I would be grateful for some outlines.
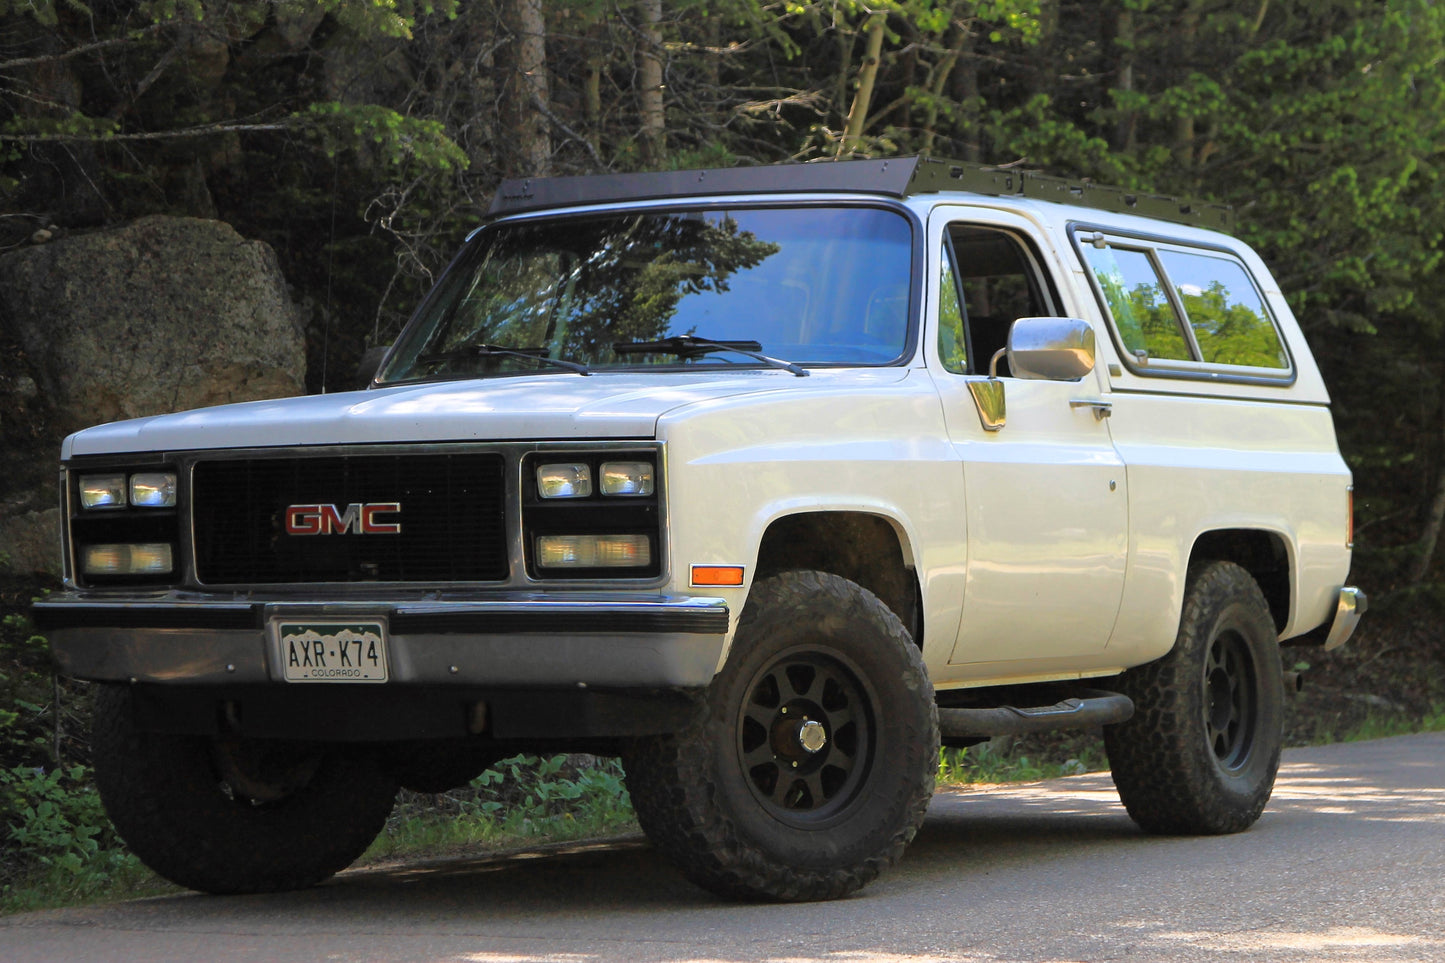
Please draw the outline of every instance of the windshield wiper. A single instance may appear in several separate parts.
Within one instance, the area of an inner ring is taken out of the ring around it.
[[[611,346],[618,355],[649,353],[671,353],[686,359],[720,351],[731,351],[745,355],[773,367],[789,371],[799,377],[808,376],[809,372],[797,364],[765,355],[761,351],[762,345],[756,341],[718,341],[687,335],[678,335],[654,341],[615,343]]]
[[[422,355],[416,360],[423,364],[475,357],[515,357],[538,361],[585,375],[590,375],[591,371],[585,364],[549,357],[547,347],[510,348],[488,343],[478,343],[464,346],[448,351]]]

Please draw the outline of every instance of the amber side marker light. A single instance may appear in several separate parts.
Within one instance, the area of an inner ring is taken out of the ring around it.
[[[692,565],[691,570],[691,582],[692,586],[735,587],[742,586],[744,577],[744,566],[722,565]]]

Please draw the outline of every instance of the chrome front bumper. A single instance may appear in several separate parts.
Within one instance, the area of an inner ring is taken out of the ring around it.
[[[516,686],[697,687],[709,684],[722,655],[731,613],[720,598],[643,596],[594,598],[529,596],[483,600],[295,601],[286,599],[238,600],[170,594],[163,597],[100,597],[84,593],[59,593],[35,604],[34,617],[64,673],[80,679],[190,685],[283,683],[279,641],[274,625],[283,620],[361,619],[385,622],[390,663],[389,684]]]

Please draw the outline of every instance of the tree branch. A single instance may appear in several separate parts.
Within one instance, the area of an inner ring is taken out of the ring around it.
[[[49,54],[0,62],[0,71],[6,71],[28,66],[65,60],[108,47],[133,42],[172,25],[168,22],[159,22],[136,31],[124,37],[114,38],[85,45],[57,54]]]
[[[579,135],[553,113],[534,91],[531,97],[531,105],[559,130],[569,138],[582,146],[599,170],[609,170],[608,165],[604,162],[591,142]]]
[[[216,134],[238,132],[268,132],[292,130],[298,127],[297,123],[286,123],[246,124],[225,122],[176,130],[129,133],[56,134],[10,134],[0,133],[0,142],[31,143],[93,143],[113,141],[148,141],[207,136]]]

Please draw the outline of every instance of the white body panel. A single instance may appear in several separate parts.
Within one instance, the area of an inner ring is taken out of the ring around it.
[[[969,198],[965,204],[926,194],[906,201],[926,227],[925,292],[915,356],[903,367],[813,370],[808,378],[771,370],[576,375],[564,372],[407,386],[223,407],[101,426],[67,438],[64,458],[131,452],[405,442],[657,439],[665,445],[666,579],[648,592],[724,597],[736,618],[745,603],[764,533],[775,520],[799,512],[856,511],[888,519],[917,578],[923,607],[925,661],[937,687],[1100,676],[1159,657],[1173,644],[1190,553],[1202,533],[1228,529],[1263,531],[1279,538],[1289,556],[1291,595],[1282,637],[1298,634],[1326,621],[1348,571],[1347,469],[1337,451],[1324,386],[1293,316],[1258,258],[1242,244],[1219,234],[1139,218],[1016,199]],[[1294,361],[1293,383],[1263,385],[1141,377],[1125,369],[1067,230],[1073,221],[1227,248],[1245,262],[1261,285]],[[1095,326],[1097,369],[1079,382],[1005,380],[1009,420],[1000,432],[983,431],[963,376],[944,372],[938,360],[938,264],[943,227],[957,221],[1002,226],[1030,239],[1057,287],[1061,311]],[[687,584],[691,564],[744,564],[744,586],[700,591]],[[1111,403],[1112,418],[1100,418],[1074,400]]]
[[[791,375],[749,370],[737,376],[673,374],[665,378],[632,374],[599,374],[588,377],[561,371],[531,376],[425,384],[238,404],[111,423],[77,433],[65,440],[61,458],[125,452],[229,448],[487,440],[605,438],[651,438],[659,415],[672,408],[716,397],[771,390]]]

